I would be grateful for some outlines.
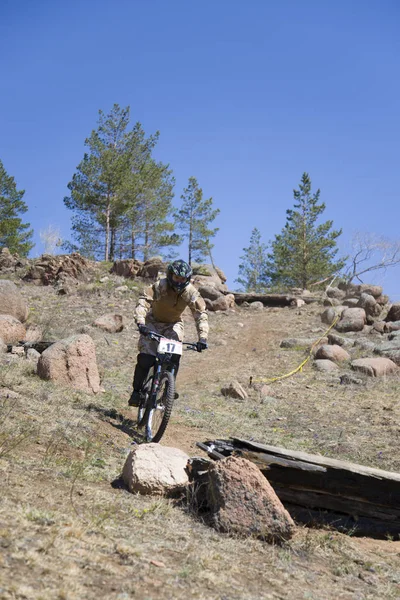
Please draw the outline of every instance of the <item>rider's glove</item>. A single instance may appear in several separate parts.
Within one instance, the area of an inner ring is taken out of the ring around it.
[[[140,323],[138,326],[139,332],[143,335],[147,335],[150,331],[150,329],[145,325]]]
[[[208,347],[207,341],[203,338],[199,338],[201,339],[197,342],[197,351],[200,352],[203,350],[206,350]]]

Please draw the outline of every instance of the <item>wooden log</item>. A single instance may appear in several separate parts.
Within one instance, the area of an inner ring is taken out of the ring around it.
[[[200,445],[209,449],[209,455],[213,458],[232,455],[240,456],[254,462],[260,469],[274,488],[278,496],[285,505],[303,507],[303,516],[309,511],[313,516],[330,514],[328,521],[334,520],[331,514],[341,514],[343,523],[350,517],[356,525],[362,519],[364,533],[368,528],[368,522],[371,526],[371,535],[380,533],[400,536],[400,474],[367,467],[347,462],[261,444],[233,437],[231,440],[217,440]]]
[[[249,303],[257,301],[261,302],[265,306],[271,306],[275,307],[296,305],[296,297],[291,295],[283,294],[270,294],[248,293],[237,293],[233,292],[235,299],[236,304],[240,305],[245,302],[249,302]]]
[[[34,342],[29,342],[19,341],[18,343],[12,344],[8,344],[7,347],[7,352],[12,352],[12,348],[15,347],[23,347],[25,351],[25,352],[29,349],[34,349],[40,353],[41,353],[45,350],[50,346],[56,342],[46,342],[42,341]]]

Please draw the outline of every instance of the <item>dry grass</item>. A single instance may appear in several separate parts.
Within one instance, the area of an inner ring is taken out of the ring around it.
[[[0,369],[0,465],[2,488],[0,503],[0,599],[66,600],[91,599],[123,600],[134,597],[150,600],[192,598],[201,600],[310,599],[400,599],[400,542],[354,538],[329,530],[311,530],[300,527],[291,542],[278,548],[253,539],[241,539],[220,535],[189,515],[183,503],[134,495],[110,485],[119,475],[132,441],[126,431],[132,431],[126,406],[136,354],[137,333],[131,323],[137,290],[116,294],[112,286],[96,284],[96,293],[86,291],[71,297],[57,297],[51,288],[22,288],[33,310],[31,321],[44,324],[53,339],[89,327],[94,339],[105,392],[95,397],[40,381],[25,360],[4,355]],[[364,386],[341,386],[338,377],[319,375],[308,365],[301,374],[261,390],[248,387],[249,378],[269,377],[290,370],[302,360],[303,350],[283,350],[278,346],[283,337],[321,335],[317,306],[302,310],[264,311],[260,314],[242,310],[235,313],[211,315],[210,349],[206,354],[185,353],[178,383],[180,395],[163,443],[180,447],[192,454],[200,454],[194,443],[212,437],[236,435],[286,447],[305,450],[391,470],[400,470],[398,450],[400,408],[398,395],[399,377],[368,381]],[[119,334],[106,334],[89,326],[98,315],[114,311],[124,315],[128,326]],[[250,396],[244,403],[221,397],[219,389],[235,377],[245,386]],[[187,339],[196,337],[191,320],[187,320]]]

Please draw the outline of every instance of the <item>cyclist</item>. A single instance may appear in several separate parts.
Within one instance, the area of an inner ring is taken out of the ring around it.
[[[154,365],[157,348],[157,342],[146,337],[146,333],[152,330],[170,339],[181,341],[183,340],[184,329],[182,315],[186,307],[190,308],[195,321],[199,339],[197,346],[198,352],[207,349],[207,339],[209,328],[205,302],[198,291],[190,282],[192,270],[189,264],[182,260],[176,260],[167,267],[167,276],[145,289],[139,298],[134,314],[135,320],[141,334],[138,347],[139,351],[133,379],[133,391],[129,400],[129,406],[138,406],[140,398],[139,391],[150,369]],[[173,355],[176,367],[174,373],[178,372],[180,355]]]

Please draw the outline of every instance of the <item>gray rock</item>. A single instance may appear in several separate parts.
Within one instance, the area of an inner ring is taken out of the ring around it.
[[[371,317],[375,317],[379,316],[383,308],[376,302],[375,298],[371,295],[366,293],[362,293],[358,302],[357,306],[365,309],[366,315]]]
[[[342,301],[343,306],[349,307],[350,308],[354,308],[358,306],[359,299],[357,298],[346,298],[346,299]]]
[[[286,348],[304,348],[306,349],[311,347],[316,341],[314,338],[287,338],[282,340],[279,347]],[[328,342],[328,339],[324,337],[320,341],[318,345],[319,346],[323,344]]]
[[[329,287],[326,289],[326,293],[329,298],[332,298],[341,300],[346,297],[344,296],[346,295],[344,291],[336,287]]]
[[[313,362],[313,367],[314,365],[315,369],[321,372],[329,372],[338,371],[339,369],[338,365],[334,362],[328,359],[318,359]]]
[[[337,331],[344,332],[351,332],[362,331],[364,327],[366,320],[366,314],[364,308],[346,308],[343,312],[341,316],[341,320],[337,323],[335,327]]]
[[[351,384],[358,385],[365,385],[366,383],[364,380],[359,378],[354,375],[349,373],[344,373],[340,378],[340,384],[345,385],[353,385]]]
[[[376,346],[376,345],[373,341],[367,340],[363,338],[359,338],[354,341],[354,346],[367,351],[373,352]]]
[[[264,308],[264,304],[263,306],[262,302],[256,301],[252,302],[251,302],[249,306],[249,309],[254,310],[263,310]]]
[[[349,348],[353,347],[354,343],[354,341],[334,333],[329,333],[328,336],[328,340],[329,344],[334,344],[340,346],[344,348]]]

